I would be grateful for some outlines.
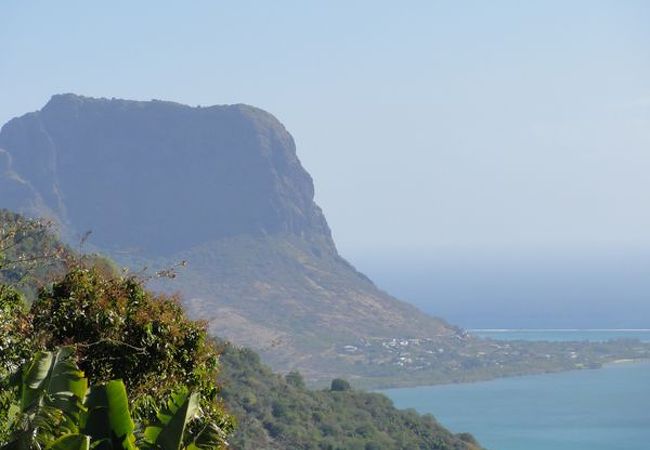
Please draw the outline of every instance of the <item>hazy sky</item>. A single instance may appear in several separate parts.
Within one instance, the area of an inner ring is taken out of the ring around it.
[[[139,99],[167,99],[192,104],[249,103],[274,113],[295,137],[300,158],[315,179],[318,203],[323,207],[342,252],[350,256],[397,251],[433,252],[448,247],[528,250],[546,247],[650,246],[650,1],[622,1],[400,2],[360,1],[112,1],[108,2],[3,0],[0,4],[0,122],[41,107],[53,93],[73,92],[85,95]]]

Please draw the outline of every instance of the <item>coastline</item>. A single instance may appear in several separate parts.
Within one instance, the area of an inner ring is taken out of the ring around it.
[[[538,370],[532,369],[529,371],[519,371],[490,376],[468,376],[458,379],[446,381],[442,380],[433,382],[422,379],[410,379],[388,380],[373,382],[376,380],[355,380],[355,385],[358,389],[376,392],[380,392],[386,390],[408,388],[428,387],[458,385],[473,384],[498,380],[509,378],[518,378],[530,376],[534,376],[551,375],[572,372],[592,371],[617,366],[637,364],[650,363],[650,358],[641,358],[637,359],[621,359],[605,362],[597,367],[583,367],[561,368],[546,370]]]
[[[623,366],[640,365],[646,364],[650,365],[650,358],[644,358],[640,359],[623,359],[615,360],[603,364],[599,367],[586,368],[577,368],[553,371],[524,373],[513,375],[508,375],[465,381],[446,383],[407,385],[376,389],[372,391],[380,392],[397,389],[423,388],[428,387],[456,386],[461,385],[471,385],[508,379],[532,377],[537,377],[549,375],[557,375],[575,372],[597,371],[610,368],[615,368]]]
[[[615,345],[620,341],[620,349],[609,348],[608,352],[586,357],[579,361],[575,360],[556,361],[552,364],[546,365],[538,360],[524,358],[513,361],[509,364],[483,367],[467,371],[459,371],[455,373],[442,371],[429,371],[404,375],[377,377],[360,377],[350,380],[357,388],[373,391],[380,391],[386,389],[394,389],[446,385],[469,384],[507,378],[542,375],[576,371],[593,370],[625,364],[640,364],[650,362],[650,355],[648,351],[650,342],[639,340],[635,335],[631,338],[624,336],[604,341],[570,340],[552,340],[548,341],[499,339],[486,338],[491,341],[526,347],[545,343],[562,346],[571,345],[579,345],[588,348],[600,345]],[[650,334],[650,329],[620,329],[576,329],[575,333],[581,333],[598,330],[598,332],[632,334],[640,332]],[[633,354],[627,346],[631,342],[636,342],[637,352]],[[556,333],[567,333],[569,329],[556,330]],[[537,332],[541,330],[521,329],[525,332],[533,331]],[[556,351],[567,351],[565,347]],[[552,329],[544,329],[550,333]],[[637,350],[643,348],[643,353]]]

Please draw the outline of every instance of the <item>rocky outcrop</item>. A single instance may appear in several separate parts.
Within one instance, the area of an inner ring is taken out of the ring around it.
[[[308,233],[329,236],[329,230],[321,211],[313,201],[314,190],[311,178],[298,161],[292,137],[273,116],[254,107],[239,105],[196,108],[163,101],[142,102],[119,100],[93,99],[67,94],[54,96],[42,110],[13,120],[4,126],[0,135],[0,148],[11,154],[13,171],[33,186],[33,191],[64,225],[81,233],[92,229],[94,242],[101,247],[127,248],[145,255],[165,255],[214,239],[241,234]]]

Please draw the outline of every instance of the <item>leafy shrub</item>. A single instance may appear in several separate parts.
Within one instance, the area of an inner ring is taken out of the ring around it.
[[[342,391],[347,391],[351,390],[351,386],[349,382],[345,380],[340,378],[337,378],[332,380],[330,390],[339,392]]]
[[[297,371],[290,371],[285,377],[285,381],[286,379],[287,383],[295,387],[300,388],[305,388],[305,383],[303,378],[301,374]]]

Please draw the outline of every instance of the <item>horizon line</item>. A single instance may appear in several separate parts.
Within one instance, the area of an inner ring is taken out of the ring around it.
[[[650,328],[470,328],[466,331],[473,332],[546,332],[577,332],[581,331],[596,332],[650,332]]]

